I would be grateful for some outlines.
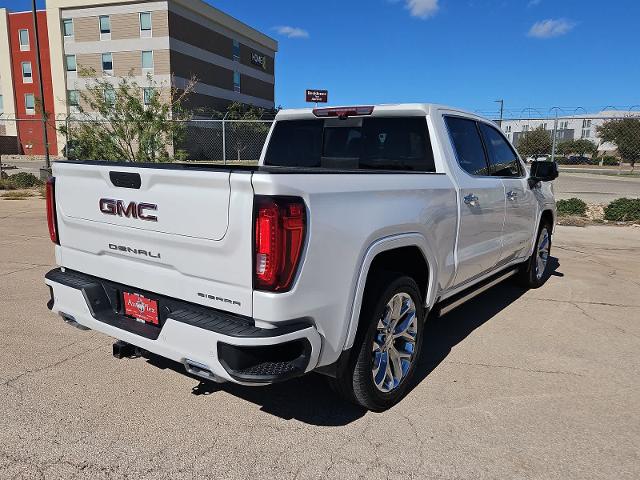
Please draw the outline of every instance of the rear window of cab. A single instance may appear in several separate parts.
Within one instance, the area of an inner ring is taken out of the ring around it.
[[[276,122],[266,153],[264,164],[270,166],[362,170],[385,170],[423,172],[435,172],[435,168],[426,117],[350,117],[345,119],[337,118],[298,120],[284,120]]]

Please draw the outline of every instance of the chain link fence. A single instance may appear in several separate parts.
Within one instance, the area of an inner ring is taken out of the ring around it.
[[[192,120],[185,123],[184,141],[178,141],[176,147],[184,153],[186,161],[221,161],[222,163],[243,162],[249,163],[258,161],[273,120]]]
[[[542,158],[556,161],[561,165],[600,168],[618,167],[621,171],[634,169],[636,163],[640,161],[640,111],[615,111],[589,115],[537,116],[494,120],[523,157],[529,161]],[[193,119],[179,123],[179,134],[166,142],[168,159],[182,161],[257,164],[273,120]],[[18,119],[0,116],[0,155],[19,155],[38,156],[44,154],[43,123],[38,117]],[[71,117],[52,119],[47,122],[50,150],[52,158],[91,159],[82,154],[80,127],[89,120]],[[134,138],[125,148],[132,149],[142,148]],[[100,128],[104,126],[91,120],[93,126]]]
[[[224,163],[237,163],[250,164],[258,162],[273,120],[194,119],[185,121],[168,120],[178,126],[175,136],[162,147],[168,151],[170,160]],[[0,155],[38,157],[44,155],[43,122],[40,118],[9,118],[0,116]],[[95,160],[83,156],[81,132],[83,128],[106,128],[115,130],[114,126],[91,119],[64,117],[46,121],[50,154],[53,159],[63,158],[77,160]],[[119,137],[118,142],[122,146],[124,151],[142,148],[136,132],[136,126],[132,124],[119,130],[127,130],[130,134],[127,140]]]
[[[602,114],[523,118],[509,118],[495,121],[522,156],[528,160],[544,158],[555,161],[560,165],[571,166],[616,167],[633,171],[636,163],[640,162],[640,112],[608,112]]]

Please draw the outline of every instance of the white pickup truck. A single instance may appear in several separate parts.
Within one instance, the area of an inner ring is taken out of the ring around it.
[[[454,308],[477,291],[514,274],[525,287],[535,288],[545,282],[556,209],[550,182],[559,175],[553,162],[534,162],[529,173],[513,147],[493,123],[470,113],[438,105],[410,104],[291,110],[278,112],[257,167],[226,167],[198,164],[139,164],[104,162],[56,162],[47,189],[48,224],[59,267],[45,275],[52,294],[48,307],[76,327],[95,329],[120,340],[113,347],[121,354],[132,346],[183,363],[189,373],[215,381],[260,386],[316,371],[329,376],[337,390],[350,400],[377,412],[396,403],[410,387],[420,350],[426,316]]]

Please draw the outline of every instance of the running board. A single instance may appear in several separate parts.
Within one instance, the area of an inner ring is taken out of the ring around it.
[[[516,267],[499,274],[480,284],[472,286],[465,290],[442,302],[439,307],[439,315],[441,316],[453,310],[473,298],[514,275],[518,272],[518,268]]]

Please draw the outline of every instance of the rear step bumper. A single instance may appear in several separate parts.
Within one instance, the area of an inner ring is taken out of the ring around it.
[[[292,323],[282,327],[268,329],[256,327],[252,319],[195,305],[77,272],[58,268],[46,273],[45,280],[51,291],[51,299],[47,305],[54,312],[62,316],[68,323],[96,330],[156,354],[184,364],[189,372],[204,378],[250,385],[274,383],[298,376],[313,369],[317,365],[321,343],[320,336],[314,326],[304,322]],[[123,291],[136,292],[158,300],[162,328],[136,321],[122,314],[121,299]]]

